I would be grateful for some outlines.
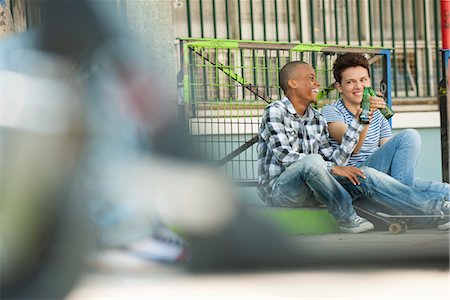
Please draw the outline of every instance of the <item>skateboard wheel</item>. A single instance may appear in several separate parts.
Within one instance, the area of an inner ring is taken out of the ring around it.
[[[389,227],[389,232],[393,234],[398,234],[402,233],[406,231],[406,224],[403,225],[398,223],[391,223]]]

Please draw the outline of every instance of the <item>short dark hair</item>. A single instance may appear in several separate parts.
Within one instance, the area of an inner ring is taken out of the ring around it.
[[[279,84],[282,90],[283,90],[285,94],[288,88],[288,82],[291,77],[292,77],[292,73],[296,66],[303,65],[309,65],[309,64],[303,61],[292,61],[283,66],[279,73]]]
[[[346,54],[339,56],[335,61],[333,67],[333,74],[336,81],[337,82],[341,83],[342,77],[342,73],[347,69],[353,67],[358,67],[358,66],[362,67],[366,69],[370,78],[370,73],[368,60],[361,54],[357,53],[346,53]]]

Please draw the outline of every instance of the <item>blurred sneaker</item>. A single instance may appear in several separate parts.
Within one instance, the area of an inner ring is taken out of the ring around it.
[[[352,219],[347,222],[339,222],[339,229],[344,232],[349,233],[359,233],[367,231],[374,229],[374,225],[370,222],[367,220],[359,216],[356,216],[356,217]]]
[[[442,208],[441,206],[441,211],[442,211],[444,215],[449,216],[450,214],[450,201],[443,201]]]
[[[450,213],[450,202],[448,201],[444,201],[441,208],[441,212],[442,217],[438,219],[436,227],[440,230],[449,230],[450,228],[450,221],[449,217]]]
[[[165,227],[161,227],[155,231],[155,232],[152,236],[133,243],[128,245],[127,246],[127,250],[141,259],[154,261],[168,263],[185,263],[188,258],[188,248],[186,242],[176,234]]]

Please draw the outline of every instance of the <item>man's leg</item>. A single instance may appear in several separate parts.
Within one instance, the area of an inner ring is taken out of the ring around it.
[[[397,134],[381,147],[367,159],[364,165],[378,170],[391,176],[407,186],[414,186],[414,174],[421,147],[421,140],[420,135],[415,129],[406,129]]]
[[[442,197],[433,197],[413,187],[405,185],[388,175],[372,168],[362,167],[366,179],[360,178],[361,186],[355,186],[349,182],[346,178],[339,178],[339,182],[343,185],[353,198],[363,195],[370,198],[379,203],[403,214],[417,214],[434,215],[438,216],[442,214],[447,214],[448,209],[444,203],[446,199]],[[448,217],[444,219],[446,226],[442,227],[448,230]],[[431,221],[437,222],[440,219],[435,218]]]
[[[429,197],[437,197],[446,199],[446,201],[450,201],[450,185],[447,183],[435,181],[419,178],[416,177],[414,183],[414,187],[419,190],[429,195]]]
[[[439,182],[414,177],[414,172],[420,152],[421,144],[420,134],[416,130],[408,129],[401,132],[395,136],[368,158],[364,165],[376,169],[389,175],[406,185],[414,187],[422,192],[426,193],[425,198],[446,198],[449,202],[450,194],[450,184]]]
[[[358,221],[367,223],[361,224],[353,224],[355,231],[349,230],[346,232],[360,232],[372,229],[373,225],[364,219],[357,216],[352,205],[352,199],[348,193],[327,170],[325,163],[321,155],[316,154],[312,154],[307,157],[293,164],[282,173],[275,183],[272,195],[272,200],[274,205],[289,207],[307,207],[313,205],[316,200],[326,205],[329,212],[338,222],[342,229],[350,223]]]

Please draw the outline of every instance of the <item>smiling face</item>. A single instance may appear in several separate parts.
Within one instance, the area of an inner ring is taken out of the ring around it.
[[[317,102],[317,95],[319,91],[320,83],[317,81],[314,69],[310,65],[306,64],[297,65],[290,78],[288,84],[291,90],[291,95],[299,100],[303,103],[308,104]]]
[[[366,68],[359,66],[351,67],[342,72],[341,76],[342,76],[341,82],[336,82],[336,89],[342,94],[342,98],[345,104],[354,105],[354,106],[359,105],[362,100],[363,93],[364,87],[370,87],[371,83],[369,74]]]

